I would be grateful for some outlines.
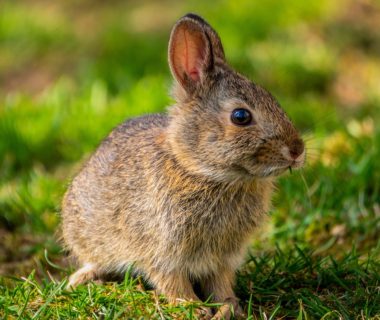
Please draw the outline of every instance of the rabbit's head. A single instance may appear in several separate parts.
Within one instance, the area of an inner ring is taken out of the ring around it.
[[[189,14],[179,20],[173,28],[169,44],[169,65],[175,80],[173,93],[177,102],[169,111],[170,121],[167,135],[170,147],[180,165],[194,174],[201,174],[220,181],[229,181],[241,179],[250,179],[278,175],[289,168],[298,168],[303,165],[305,158],[304,144],[292,123],[271,94],[235,71],[227,64],[220,38],[207,22],[197,15]]]

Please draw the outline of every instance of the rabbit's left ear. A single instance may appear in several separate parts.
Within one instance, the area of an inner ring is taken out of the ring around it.
[[[174,27],[171,34],[169,45],[169,63],[173,76],[188,93],[192,93],[202,80],[207,72],[211,72],[214,68],[216,60],[225,61],[224,52],[220,39],[216,32],[212,29],[210,25],[199,16],[192,14],[188,14],[179,20]]]

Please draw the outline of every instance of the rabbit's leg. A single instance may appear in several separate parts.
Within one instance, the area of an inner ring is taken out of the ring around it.
[[[76,287],[79,285],[95,279],[97,275],[97,271],[98,271],[95,265],[95,264],[90,263],[86,263],[83,267],[78,270],[69,277],[69,281],[66,287],[66,289],[71,289]]]
[[[178,273],[172,273],[166,274],[156,273],[154,274],[150,274],[150,279],[156,287],[156,291],[160,294],[165,295],[169,303],[175,303],[183,301],[201,301],[196,295],[194,291],[191,283],[189,279],[182,275]]]
[[[195,293],[192,285],[189,279],[179,273],[172,273],[168,274],[150,274],[150,280],[152,281],[156,288],[157,293],[165,295],[169,303],[176,304],[187,301],[200,302],[200,300]],[[203,307],[197,308],[196,313],[199,318],[204,319],[210,319],[212,314],[210,309]]]
[[[235,295],[233,288],[234,283],[235,279],[235,272],[232,270],[222,270],[218,273],[213,275],[208,276],[201,284],[203,292],[206,297],[211,297],[212,301],[223,304],[218,310],[212,319],[225,319],[227,320],[231,318],[233,313],[235,316],[235,318],[244,317],[243,312],[239,305],[239,299]]]

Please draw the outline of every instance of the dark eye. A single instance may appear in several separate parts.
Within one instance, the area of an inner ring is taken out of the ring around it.
[[[243,126],[246,125],[250,124],[252,121],[252,117],[251,113],[247,109],[239,108],[238,109],[234,109],[231,114],[231,120],[234,124]]]

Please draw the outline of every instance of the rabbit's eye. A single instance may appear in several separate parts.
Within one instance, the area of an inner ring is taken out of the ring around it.
[[[234,124],[242,126],[247,125],[249,125],[252,121],[252,116],[250,112],[246,109],[240,108],[236,109],[234,109],[231,114],[231,120]]]

